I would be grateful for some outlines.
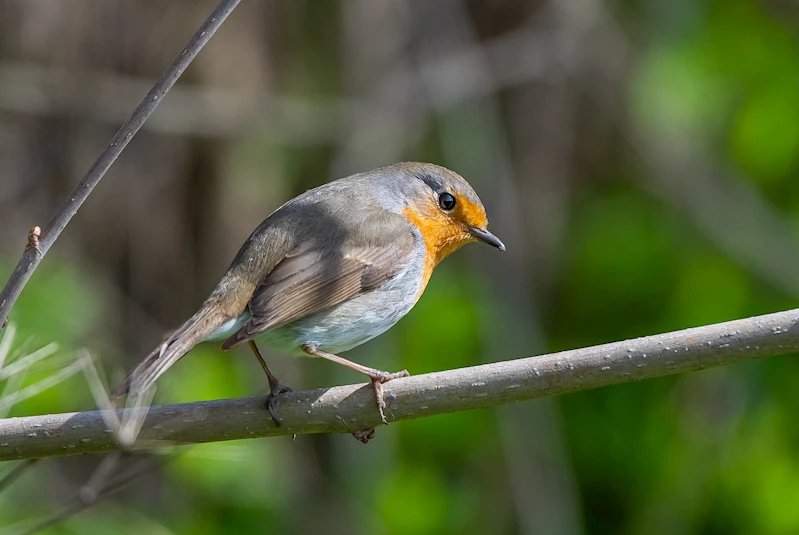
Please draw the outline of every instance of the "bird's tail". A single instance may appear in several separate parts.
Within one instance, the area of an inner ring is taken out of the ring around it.
[[[195,346],[211,334],[227,319],[217,312],[212,307],[204,306],[172,334],[133,369],[126,377],[124,381],[115,387],[111,394],[115,397],[127,394],[131,397],[137,397],[150,388],[161,375]]]

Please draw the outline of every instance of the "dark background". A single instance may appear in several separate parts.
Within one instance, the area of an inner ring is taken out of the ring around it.
[[[774,0],[326,1],[244,0],[139,133],[64,233],[27,286],[11,316],[16,328],[12,358],[54,341],[67,361],[80,348],[91,350],[110,379],[131,366],[200,305],[250,231],[277,206],[306,189],[341,176],[401,160],[433,161],[456,170],[471,182],[486,204],[493,231],[507,243],[507,254],[472,245],[442,264],[416,308],[387,334],[346,356],[388,370],[406,368],[414,374],[613,341],[796,307],[799,290],[799,10],[795,2]],[[67,521],[48,533],[268,533],[791,534],[799,532],[799,366],[794,355],[486,410],[393,424],[365,446],[346,436],[307,436],[202,445],[138,479],[120,494]],[[0,280],[10,274],[32,225],[44,224],[173,57],[215,6],[214,0],[0,0]],[[206,343],[159,380],[157,403],[252,395],[267,389],[257,363],[246,350],[223,353]],[[86,482],[100,457],[42,461],[0,497],[0,525],[51,514]],[[89,410],[96,405],[83,377],[78,375],[11,408],[11,416]],[[298,389],[362,381],[362,377],[329,363],[268,355],[282,380]],[[1,385],[7,392],[53,373],[45,368]]]

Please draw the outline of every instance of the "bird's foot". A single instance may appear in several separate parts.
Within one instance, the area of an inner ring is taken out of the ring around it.
[[[377,373],[369,373],[368,375],[371,380],[375,395],[376,402],[381,418],[382,423],[386,425],[388,424],[384,412],[384,410],[387,406],[385,402],[383,384],[391,380],[404,377],[408,377],[410,375],[406,369],[399,372],[392,373],[376,370],[373,371]]]
[[[361,442],[365,444],[374,437],[375,433],[375,428],[370,428],[372,429],[358,430],[352,432],[352,436]]]
[[[269,395],[267,396],[265,405],[268,410],[273,421],[277,427],[282,426],[277,416],[277,406],[280,395],[293,391],[292,389],[284,384],[275,377],[270,375],[269,381],[271,390]]]
[[[342,365],[366,375],[371,379],[377,407],[380,413],[381,419],[384,425],[388,423],[384,413],[386,406],[384,395],[383,383],[399,378],[406,377],[410,375],[406,369],[395,373],[391,373],[364,366],[354,362],[350,361],[339,356],[322,350],[314,344],[302,344],[301,349],[308,354],[325,359]],[[366,442],[373,437],[374,430],[372,429],[353,432],[353,436],[362,442]]]

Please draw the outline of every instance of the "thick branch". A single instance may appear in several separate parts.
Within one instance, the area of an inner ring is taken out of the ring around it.
[[[387,419],[394,421],[491,406],[545,396],[551,396],[793,352],[799,350],[799,309],[784,312],[570,351],[403,378],[386,383]],[[221,400],[151,407],[138,439],[130,449],[144,449],[167,445],[221,441],[266,436],[353,431],[378,426],[380,422],[371,387],[364,385],[348,385],[308,391],[290,392],[281,397],[277,408],[283,425],[277,428],[271,420],[261,397]],[[0,420],[0,461],[51,456],[106,452],[119,449],[113,434],[107,428],[99,411]]]
[[[98,158],[59,208],[42,233],[36,240],[30,239],[22,257],[0,294],[0,326],[4,325],[10,311],[25,285],[49,249],[89,195],[143,124],[159,104],[166,94],[240,1],[241,0],[221,0],[218,6],[193,36],[187,45],[166,70],[156,84],[144,98],[130,117],[117,132]]]

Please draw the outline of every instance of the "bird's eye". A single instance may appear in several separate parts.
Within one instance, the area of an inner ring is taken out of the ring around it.
[[[439,195],[438,201],[441,208],[446,211],[450,211],[454,208],[456,204],[456,200],[454,196],[448,192],[444,192]]]

